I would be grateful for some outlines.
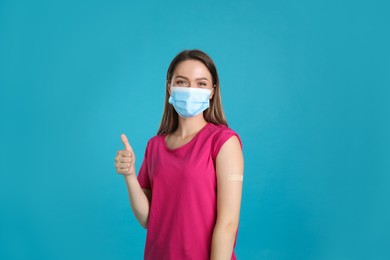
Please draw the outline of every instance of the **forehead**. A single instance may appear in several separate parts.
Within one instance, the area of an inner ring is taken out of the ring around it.
[[[179,76],[184,76],[190,78],[194,78],[205,77],[211,79],[211,75],[207,67],[201,62],[197,60],[188,60],[178,63],[173,73],[173,77]]]

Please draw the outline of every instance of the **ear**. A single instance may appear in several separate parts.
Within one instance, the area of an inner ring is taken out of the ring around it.
[[[216,87],[215,84],[211,90],[210,99],[209,97],[210,101],[213,97],[215,90]]]
[[[170,90],[170,85],[167,79],[166,84],[166,89],[169,94],[170,95],[171,95]]]

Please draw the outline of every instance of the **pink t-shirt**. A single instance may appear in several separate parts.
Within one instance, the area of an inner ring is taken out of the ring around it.
[[[137,178],[142,188],[151,189],[152,194],[144,256],[145,260],[209,260],[211,251],[212,235],[216,220],[217,187],[215,165],[216,158],[221,147],[229,138],[235,135],[241,141],[237,133],[225,126],[209,123],[198,132],[191,141],[184,145],[175,149],[168,148],[163,135],[157,135],[151,138],[147,145],[143,161]],[[231,259],[236,259],[234,249]],[[234,248],[236,243],[235,239]]]

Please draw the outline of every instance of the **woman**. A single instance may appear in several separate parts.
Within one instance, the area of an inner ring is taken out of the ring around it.
[[[132,209],[139,223],[148,230],[145,247],[145,259],[156,260],[177,260],[236,259],[234,251],[237,236],[241,201],[244,160],[243,159],[241,141],[238,135],[228,127],[222,107],[219,80],[215,65],[208,55],[198,50],[187,50],[178,54],[171,63],[167,73],[165,106],[160,127],[157,134],[148,141],[143,162],[137,177],[135,173],[135,155],[125,135],[120,135],[126,150],[118,151],[114,161],[117,173],[124,175]]]

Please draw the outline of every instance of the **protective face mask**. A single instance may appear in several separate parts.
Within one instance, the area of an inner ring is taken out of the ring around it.
[[[188,87],[177,87],[173,86],[171,89],[171,94],[168,101],[171,105],[172,104],[178,114],[182,117],[186,118],[198,115],[209,107],[209,99],[211,94],[211,90],[207,89],[196,88]]]

